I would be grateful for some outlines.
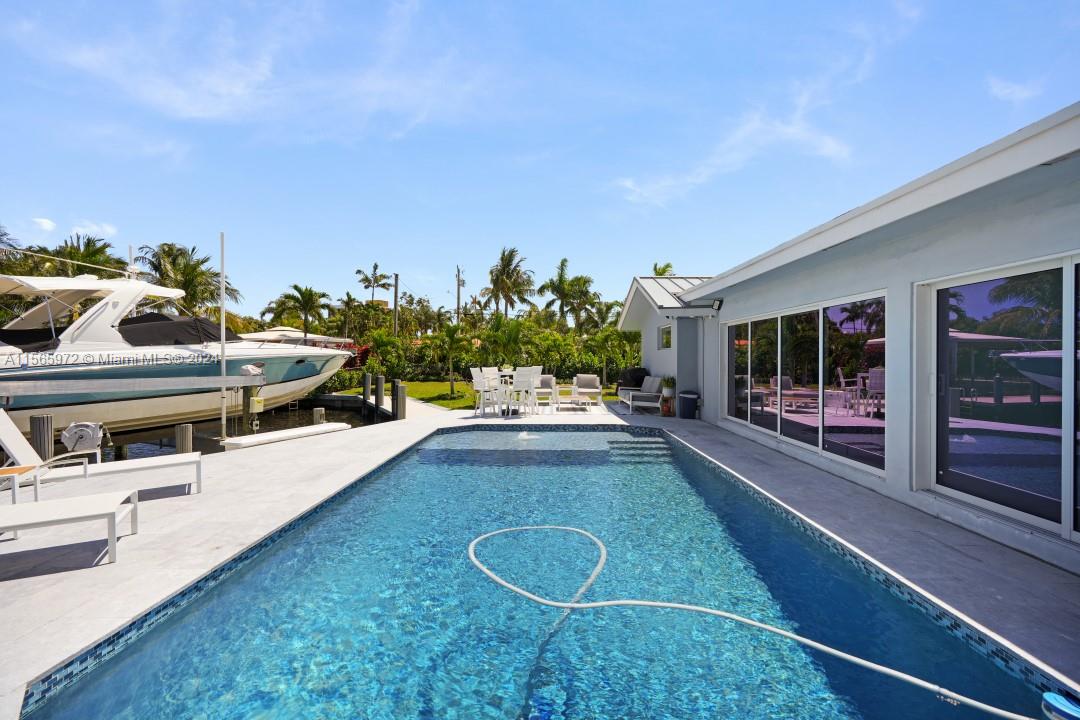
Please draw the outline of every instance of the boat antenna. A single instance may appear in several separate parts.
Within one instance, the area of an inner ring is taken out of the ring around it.
[[[225,343],[226,337],[225,302],[225,241],[224,232],[219,233],[220,244],[219,299],[220,308],[219,312],[220,318],[220,364],[222,384],[221,389],[221,440],[227,439],[227,393],[225,385],[226,369]]]

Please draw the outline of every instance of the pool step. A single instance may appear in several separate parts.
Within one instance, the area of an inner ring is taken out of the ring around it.
[[[642,438],[631,440],[613,440],[608,442],[610,462],[614,464],[627,465],[641,465],[667,461],[672,458],[671,446],[662,438]]]

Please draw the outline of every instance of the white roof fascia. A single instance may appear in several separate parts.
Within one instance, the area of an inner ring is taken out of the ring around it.
[[[726,288],[968,193],[1077,151],[1080,147],[1080,101],[990,144],[757,256],[701,284],[680,293],[679,297],[685,301],[695,301]]]

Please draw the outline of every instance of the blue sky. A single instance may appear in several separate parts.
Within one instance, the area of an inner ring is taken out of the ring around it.
[[[466,295],[477,293],[501,246],[516,246],[542,281],[564,256],[609,299],[622,299],[632,275],[648,273],[654,261],[671,261],[682,274],[715,274],[1080,98],[1080,2],[900,2],[879,3],[420,3],[11,2],[0,5],[0,129],[0,222],[24,242],[56,243],[73,229],[103,235],[120,248],[167,241],[194,244],[216,256],[217,231],[227,232],[229,274],[245,296],[240,310],[254,314],[290,283],[309,284],[339,297],[347,290],[362,294],[353,271],[373,263],[401,273],[403,288],[451,307],[455,263],[465,268]]]

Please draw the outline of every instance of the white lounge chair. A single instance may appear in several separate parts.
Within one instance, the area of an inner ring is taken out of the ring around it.
[[[635,406],[640,407],[653,407],[659,410],[661,406],[661,377],[645,376],[641,388],[619,388],[617,395],[620,401],[629,405],[629,413],[632,414]]]
[[[18,530],[22,530],[97,520],[106,520],[108,536],[108,556],[110,562],[116,562],[117,524],[125,514],[130,514],[131,535],[138,533],[138,490],[87,495],[0,507],[0,530],[11,531],[16,538]]]
[[[13,504],[17,503],[17,487],[33,484],[35,501],[39,500],[41,479],[47,476],[50,481],[65,480],[80,476],[86,479],[92,476],[112,475],[124,472],[192,465],[195,472],[195,491],[202,493],[201,453],[195,452],[93,464],[88,463],[88,455],[94,455],[100,462],[100,453],[96,450],[60,454],[45,462],[23,435],[5,411],[0,409],[0,445],[8,456],[9,464],[32,468],[21,473],[9,476]],[[61,467],[77,462],[81,467]],[[5,479],[0,472],[0,483]]]
[[[572,396],[582,398],[586,401],[598,404],[602,396],[602,389],[599,377],[594,374],[579,374],[575,376],[572,389]]]

